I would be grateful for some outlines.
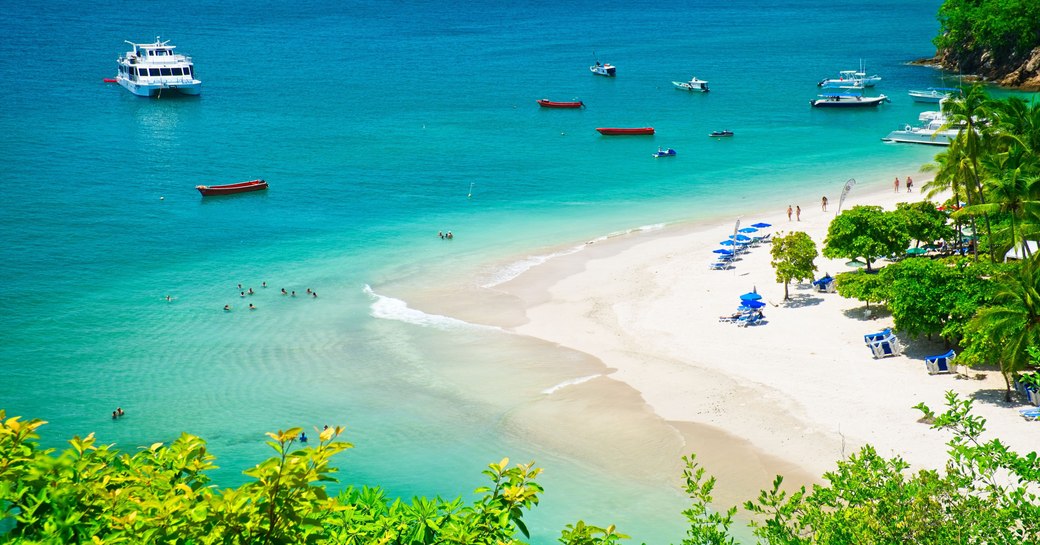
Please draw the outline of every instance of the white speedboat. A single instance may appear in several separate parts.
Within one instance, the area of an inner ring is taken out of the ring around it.
[[[880,103],[888,101],[887,96],[883,94],[877,97],[865,97],[857,95],[837,94],[822,94],[819,99],[810,100],[811,107],[838,107],[842,108],[861,107],[877,107]]]
[[[947,123],[947,119],[941,111],[928,111],[920,114],[919,121],[923,124],[914,128],[908,124],[902,129],[893,131],[881,140],[887,142],[910,143],[944,146],[948,146],[959,133],[960,127],[941,128]]]
[[[910,90],[909,94],[915,102],[928,103],[940,103],[943,99],[960,96],[961,90],[957,88],[929,88],[926,90]]]
[[[191,57],[174,53],[175,46],[169,45],[169,40],[162,41],[157,37],[155,43],[139,44],[127,41],[133,49],[117,59],[118,73],[115,81],[137,96],[156,97],[165,92],[172,92],[187,95],[197,95],[201,93],[202,82],[195,78],[194,67]]]
[[[672,81],[673,84],[677,89],[689,91],[710,92],[707,81],[697,79],[696,77],[691,77],[691,80],[684,82]]]
[[[851,85],[863,87],[873,87],[883,79],[877,75],[867,75],[863,62],[861,61],[859,70],[843,70],[839,72],[839,77],[835,79],[827,79],[821,80],[818,84],[819,87],[826,87],[831,88]]]
[[[596,75],[599,75],[609,77],[616,77],[616,69],[613,65],[604,63],[602,64],[598,61],[596,61],[596,64],[590,67],[591,72]]]

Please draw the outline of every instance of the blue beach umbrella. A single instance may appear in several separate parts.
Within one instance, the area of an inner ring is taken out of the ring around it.
[[[725,241],[721,241],[719,244],[726,246],[732,246],[736,244],[736,243],[731,240],[723,240]]]
[[[735,240],[739,242],[743,242],[750,241],[750,237],[747,236],[742,234],[737,234],[739,235],[731,235],[730,238]]]
[[[766,228],[771,227],[771,224],[765,223],[759,222],[761,223],[752,224],[752,227],[759,228]]]
[[[739,232],[744,233],[753,233],[758,231],[758,229],[753,227],[748,227],[740,229],[739,228]]]
[[[742,310],[749,309],[753,310],[763,308],[766,304],[760,301],[753,300],[751,301],[746,301],[742,302],[738,309]]]
[[[713,250],[714,253],[721,254],[731,255],[733,253],[732,250],[729,250],[724,248],[720,248],[720,249]]]
[[[756,292],[750,292],[744,294],[740,296],[740,300],[745,302],[750,301],[758,301],[763,298]]]

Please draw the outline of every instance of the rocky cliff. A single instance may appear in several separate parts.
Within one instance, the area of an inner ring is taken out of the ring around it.
[[[940,51],[935,58],[916,60],[913,64],[932,65],[970,77],[990,81],[1002,86],[1029,91],[1040,91],[1040,46],[1021,58],[1009,58],[996,55],[988,51],[974,54],[955,54],[950,51]]]

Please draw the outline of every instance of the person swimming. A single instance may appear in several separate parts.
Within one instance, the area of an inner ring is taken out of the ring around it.
[[[301,432],[300,436],[299,437],[300,442],[305,443],[309,440],[308,439],[305,433],[306,432]]]
[[[223,310],[226,311],[230,311],[231,309],[230,305],[225,304]]]

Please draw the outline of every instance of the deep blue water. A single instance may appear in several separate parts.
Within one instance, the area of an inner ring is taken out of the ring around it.
[[[789,196],[836,193],[845,179],[888,180],[892,167],[906,172],[929,160],[935,149],[882,144],[878,139],[926,109],[909,101],[905,90],[942,84],[941,73],[904,63],[931,55],[939,0],[820,3],[798,0],[767,4],[745,0],[654,6],[617,2],[239,2],[185,1],[175,7],[124,2],[14,4],[5,7],[5,39],[0,41],[0,155],[5,169],[0,195],[0,406],[10,413],[47,419],[46,444],[89,431],[129,449],[189,431],[209,439],[228,485],[240,481],[239,471],[263,457],[262,432],[292,425],[347,424],[356,449],[340,460],[345,482],[381,483],[400,496],[466,494],[480,483],[480,468],[507,455],[545,465],[549,494],[532,519],[536,543],[552,543],[565,521],[615,522],[637,542],[677,542],[683,537],[678,493],[657,483],[621,478],[532,441],[508,418],[554,383],[589,374],[587,362],[570,353],[536,364],[522,338],[402,311],[372,316],[383,286],[422,284],[619,230],[789,202]],[[201,98],[140,99],[101,79],[112,76],[125,40],[149,42],[158,34],[192,56],[204,88]],[[838,112],[809,109],[818,81],[862,61],[893,101],[877,110]],[[267,178],[270,192],[202,200],[193,186]],[[605,138],[594,127],[651,125],[658,131],[650,138]],[[669,82],[695,76],[710,81],[710,94],[679,93]],[[550,111],[537,108],[535,99],[584,100],[586,110]],[[597,59],[618,66],[616,79],[593,77],[587,68]],[[246,312],[237,284],[256,289],[257,312]],[[320,299],[279,297],[280,288],[319,291]],[[651,159],[658,145],[679,150],[675,159]],[[119,404],[131,413],[117,424],[106,417]],[[719,142],[706,134],[723,127],[737,134]],[[447,247],[434,233],[450,229],[458,235]],[[496,371],[510,374],[508,385],[495,381]]]

